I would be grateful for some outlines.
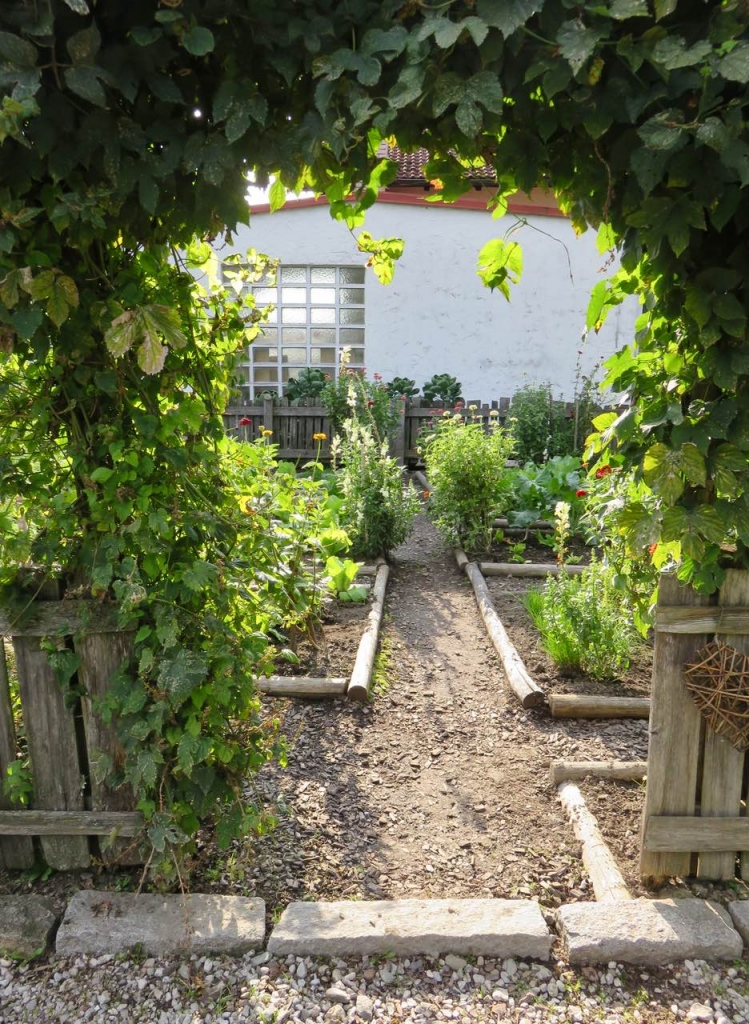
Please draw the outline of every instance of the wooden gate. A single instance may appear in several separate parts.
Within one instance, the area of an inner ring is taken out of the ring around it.
[[[113,725],[105,725],[97,712],[97,702],[105,693],[113,673],[119,669],[132,650],[133,634],[118,632],[115,614],[94,602],[65,600],[61,601],[36,601],[31,616],[24,615],[22,627],[13,623],[5,613],[0,612],[0,778],[5,779],[8,764],[16,758],[18,747],[11,692],[21,699],[20,717],[30,760],[34,787],[33,808],[21,810],[0,792],[0,868],[23,869],[33,865],[35,858],[32,836],[39,836],[44,859],[51,868],[66,870],[88,867],[92,856],[129,865],[143,861],[139,849],[125,838],[137,835],[143,823],[140,815],[134,812],[134,796],[128,788],[113,789],[90,769],[102,752],[117,762],[123,753]],[[42,637],[58,637],[82,660],[77,672],[74,700],[67,700],[42,646]],[[2,636],[12,637],[17,686],[11,686]],[[107,849],[98,850],[94,836],[116,836]]]
[[[641,876],[653,882],[677,875],[717,880],[734,878],[737,870],[749,881],[749,837],[747,756],[708,724],[687,690],[685,668],[707,644],[719,638],[741,654],[749,654],[749,571],[730,570],[719,593],[707,597],[679,584],[671,574],[661,578],[657,610],[646,797],[642,831]],[[749,689],[731,703],[749,716]]]

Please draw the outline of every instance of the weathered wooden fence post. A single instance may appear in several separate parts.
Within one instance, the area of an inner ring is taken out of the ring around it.
[[[274,399],[272,397],[263,399],[263,427],[267,430],[273,431],[274,427]]]
[[[60,871],[88,867],[97,848],[90,846],[89,836],[114,837],[114,841],[103,853],[103,859],[125,864],[143,863],[143,852],[136,843],[127,844],[121,837],[138,837],[143,827],[142,815],[134,811],[135,797],[128,787],[114,789],[92,769],[100,752],[108,755],[117,766],[124,755],[113,723],[104,724],[98,704],[107,691],[113,675],[131,655],[134,634],[118,630],[116,608],[93,601],[36,599],[21,624],[0,610],[0,636],[10,635],[14,649],[22,718],[31,766],[34,792],[31,809],[20,809],[7,802],[0,802],[0,867],[27,868],[34,862],[31,836],[39,836],[46,864]],[[70,705],[42,645],[43,637],[55,637],[82,660],[74,681],[84,692]],[[16,754],[13,717],[4,648],[0,647],[0,767],[3,773]]]
[[[406,411],[407,401],[405,397],[397,396],[390,401],[396,403],[397,421],[391,443],[391,454],[397,460],[400,465],[404,465],[406,460]]]
[[[4,797],[2,782],[5,778],[8,765],[15,760],[17,748],[4,643],[0,636],[0,809],[10,809],[14,806],[8,798]],[[34,862],[33,842],[31,838],[19,836],[0,837],[0,868],[12,870],[22,870],[30,868]]]
[[[735,877],[737,854],[741,853],[742,876],[749,876],[749,818],[745,813],[745,752],[740,739],[736,746],[713,728],[726,729],[726,718],[733,713],[746,741],[749,718],[749,671],[742,665],[732,685],[720,665],[713,676],[704,674],[703,661],[714,648],[700,651],[718,637],[732,649],[731,666],[749,652],[749,570],[729,570],[720,594],[704,597],[667,574],[661,578],[657,610],[646,796],[642,830],[641,874],[644,879],[659,881],[674,875],[684,876],[694,873],[705,879],[730,879]],[[706,719],[687,689],[686,670],[691,662],[690,676],[698,675]],[[728,694],[728,705],[720,709],[721,694]]]

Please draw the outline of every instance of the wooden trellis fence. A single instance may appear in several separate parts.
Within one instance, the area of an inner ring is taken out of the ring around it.
[[[115,615],[93,601],[35,601],[31,615],[24,615],[22,627],[0,610],[0,778],[5,779],[8,764],[16,758],[18,746],[9,675],[2,636],[11,636],[21,707],[21,719],[32,770],[34,793],[31,809],[20,809],[0,792],[0,867],[25,870],[35,862],[33,837],[38,835],[45,863],[59,871],[87,867],[95,857],[126,864],[140,863],[142,855],[125,837],[137,835],[143,823],[140,814],[134,812],[134,796],[128,789],[112,789],[105,780],[99,782],[90,767],[102,752],[117,760],[122,751],[113,726],[105,724],[97,713],[97,701],[105,694],[111,678],[132,650],[133,634],[118,632]],[[79,655],[82,662],[76,673],[75,688],[82,695],[68,702],[40,641],[46,636],[63,637],[65,645]],[[106,849],[98,850],[94,837],[115,834],[118,838]]]
[[[706,879],[734,879],[738,865],[741,876],[749,881],[749,767],[746,754],[712,726],[745,734],[749,745],[749,680],[740,673],[717,675],[701,667],[693,671],[701,678],[703,714],[687,688],[686,666],[707,662],[705,648],[717,638],[735,650],[734,665],[742,666],[749,651],[749,571],[730,570],[719,593],[707,598],[679,584],[672,575],[661,578],[657,613],[646,798],[642,832],[641,875],[649,880],[692,875]]]

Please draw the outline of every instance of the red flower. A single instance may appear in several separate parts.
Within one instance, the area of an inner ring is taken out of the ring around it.
[[[241,418],[238,422],[238,426],[248,426],[252,425],[252,419],[246,416]]]
[[[648,548],[648,552],[650,556],[653,556],[656,551],[658,547],[658,543],[652,543]]]
[[[586,496],[588,492],[584,489],[580,489],[576,491],[576,497],[581,498]]]
[[[374,373],[372,378],[376,381],[381,381],[382,379],[382,375],[378,373]]]
[[[373,407],[375,403],[374,402],[373,400],[368,400],[367,404],[369,408],[370,407]]]
[[[601,479],[611,474],[613,468],[609,465],[604,465],[597,468],[595,472],[595,479]]]

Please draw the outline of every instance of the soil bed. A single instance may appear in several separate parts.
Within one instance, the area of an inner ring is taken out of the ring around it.
[[[371,601],[359,603],[348,603],[335,600],[326,603],[321,628],[315,637],[304,635],[297,639],[294,648],[299,663],[277,658],[274,673],[285,676],[316,676],[349,677],[353,668],[359,644],[371,606]]]
[[[474,551],[469,553],[470,559],[481,562],[510,562],[540,564],[553,563],[557,560],[553,547],[538,540],[538,531],[529,531],[526,537],[521,536],[496,545],[489,551]],[[590,560],[591,548],[578,539],[573,538],[568,545],[568,555],[573,558],[575,564],[587,564]],[[524,544],[523,550],[517,549],[517,556],[512,553],[517,544]],[[554,534],[541,534],[551,542]]]
[[[487,584],[498,615],[530,673],[545,692],[618,697],[645,697],[650,696],[652,668],[652,645],[644,641],[626,675],[616,681],[602,682],[584,674],[573,676],[563,675],[541,646],[541,638],[522,602],[523,595],[529,590],[543,587],[543,580],[528,580],[509,577],[487,577]]]
[[[258,895],[267,901],[269,924],[291,900],[420,897],[537,897],[544,907],[593,898],[577,843],[548,776],[550,760],[646,760],[647,722],[635,720],[585,721],[550,719],[545,711],[524,712],[507,685],[477,610],[472,589],[426,518],[419,516],[413,538],[394,554],[371,703],[262,700],[268,715],[278,719],[288,747],[288,768],[268,764],[247,786],[246,795],[276,817],[277,826],[261,838],[218,851],[210,834],[203,835],[187,882],[194,891]],[[641,892],[636,875],[640,787],[616,786],[590,809],[600,816],[634,894]],[[79,887],[134,889],[139,884],[140,870],[98,873],[94,871],[38,877],[0,873],[0,892],[32,891],[52,896],[59,905]],[[344,607],[327,626],[329,673],[347,675],[369,607]],[[502,617],[506,606],[525,584],[509,579],[490,581]],[[528,663],[533,672],[541,655]]]
[[[595,816],[601,831],[633,896],[654,896],[643,884],[639,875],[639,850],[640,834],[645,797],[645,784],[616,782],[587,778],[578,784],[589,810]],[[670,880],[659,893],[664,896],[672,896],[680,891],[685,894],[712,899],[725,904],[737,899],[749,899],[749,887],[740,879],[728,884],[714,883],[691,878],[686,880],[678,878]]]

